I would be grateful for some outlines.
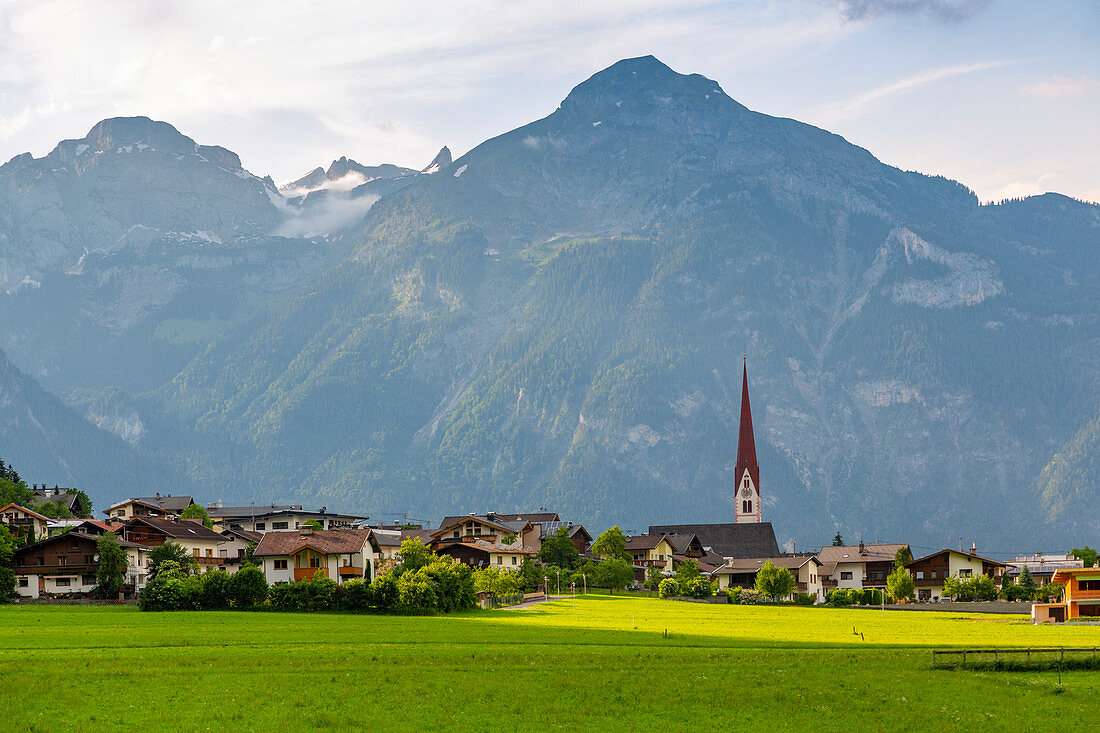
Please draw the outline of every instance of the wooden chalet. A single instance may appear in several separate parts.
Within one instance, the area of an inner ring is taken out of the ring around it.
[[[999,588],[1006,568],[1006,563],[976,555],[976,548],[972,548],[969,552],[944,549],[919,558],[906,565],[914,580],[918,601],[937,600],[943,596],[944,579],[953,576],[963,580],[982,574],[989,576]]]
[[[16,594],[30,599],[48,596],[88,594],[97,586],[99,536],[77,531],[71,531],[64,534],[52,536],[17,549],[14,554],[12,569],[16,576]],[[145,582],[144,555],[146,547],[119,539],[118,543],[126,549],[129,567],[125,592],[132,592],[143,587]]]
[[[200,520],[180,520],[150,517],[134,517],[122,528],[122,536],[126,541],[136,543],[150,548],[162,545],[170,541],[182,546],[191,553],[196,563],[209,569],[220,567],[229,569],[229,540],[217,532],[204,526]]]

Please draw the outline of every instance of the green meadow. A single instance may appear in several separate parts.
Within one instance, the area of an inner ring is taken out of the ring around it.
[[[8,687],[5,730],[155,731],[252,730],[513,730],[542,728],[682,731],[719,729],[844,730],[1080,730],[1096,721],[1100,672],[1065,671],[1059,688],[1057,671],[1005,672],[931,669],[931,648],[1100,646],[1100,626],[1031,626],[1024,617],[852,609],[710,605],[627,597],[586,596],[521,610],[479,611],[443,617],[416,617],[228,612],[143,613],[130,607],[0,606],[0,667]]]

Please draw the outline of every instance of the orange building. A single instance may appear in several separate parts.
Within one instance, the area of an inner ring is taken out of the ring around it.
[[[1053,573],[1052,582],[1064,585],[1063,599],[1060,603],[1044,604],[1032,604],[1032,620],[1037,623],[1062,621],[1083,616],[1090,617],[1100,617],[1100,568],[1060,568]]]

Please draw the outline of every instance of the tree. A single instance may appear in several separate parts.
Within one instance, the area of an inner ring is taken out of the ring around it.
[[[579,555],[575,545],[568,535],[568,528],[560,527],[542,542],[538,555],[539,560],[544,564],[557,566],[570,569],[575,568]]]
[[[593,585],[601,587],[606,587],[612,592],[617,588],[623,588],[634,580],[634,573],[632,564],[625,559],[614,557],[599,563],[596,567],[597,576]]]
[[[947,598],[958,598],[962,592],[962,584],[957,575],[952,575],[944,578],[943,589],[943,596]]]
[[[6,525],[0,524],[0,566],[5,567],[10,566],[17,544],[17,538],[9,530]]]
[[[693,559],[688,559],[683,562],[675,572],[675,576],[678,582],[682,587],[686,587],[692,583],[701,576],[699,565],[697,561]]]
[[[537,590],[541,584],[543,576],[529,558],[524,558],[519,567],[518,572],[521,578],[524,592],[532,592]]]
[[[399,575],[408,572],[415,572],[437,558],[423,543],[418,537],[410,537],[402,541],[398,554],[400,564],[397,570]]]
[[[769,559],[758,571],[755,582],[755,590],[761,595],[777,600],[787,597],[794,591],[796,583],[795,578],[787,568],[777,568]]]
[[[1076,558],[1083,561],[1085,567],[1093,567],[1097,565],[1098,557],[1098,551],[1086,545],[1083,548],[1073,549],[1071,554]]]
[[[257,542],[249,542],[243,553],[242,560],[242,567],[253,566],[258,566],[254,553],[257,546]]]
[[[895,568],[903,567],[909,563],[913,562],[913,556],[909,547],[907,545],[898,549],[898,550],[895,554],[894,564],[895,562]]]
[[[110,532],[106,532],[97,539],[97,550],[99,562],[96,574],[97,592],[101,597],[110,598],[116,597],[125,579],[126,572],[129,564],[125,549],[119,544],[117,534]]]
[[[323,524],[319,520],[315,519],[310,519],[305,522],[304,526],[308,527],[314,530],[323,530]]]
[[[832,546],[843,546],[844,542],[843,538],[840,532],[838,531],[832,541]]]
[[[895,600],[910,600],[914,598],[915,594],[915,584],[913,578],[907,569],[902,565],[897,565],[894,571],[887,577],[886,584],[889,595]]]
[[[184,575],[190,574],[196,567],[193,555],[187,552],[186,548],[176,543],[169,541],[151,550],[149,554],[149,570],[148,581],[152,582],[156,577],[162,565],[167,562],[173,563],[175,569]]]
[[[658,566],[652,565],[647,568],[643,586],[649,590],[658,590],[662,580],[667,579],[663,571]]]
[[[1029,595],[1035,591],[1036,584],[1028,566],[1024,564],[1020,573],[1018,584],[1020,588],[1026,590]]]
[[[198,504],[193,504],[186,507],[180,514],[181,519],[201,519],[204,527],[213,528],[213,523],[206,509],[202,506]]]
[[[599,535],[593,543],[592,550],[596,555],[606,560],[616,558],[629,561],[629,556],[625,549],[626,537],[623,531],[617,526],[613,526]]]

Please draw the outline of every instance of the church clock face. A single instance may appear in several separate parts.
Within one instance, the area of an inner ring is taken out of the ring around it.
[[[748,498],[752,496],[752,491],[750,488],[746,487],[742,490],[741,494],[744,498]]]

